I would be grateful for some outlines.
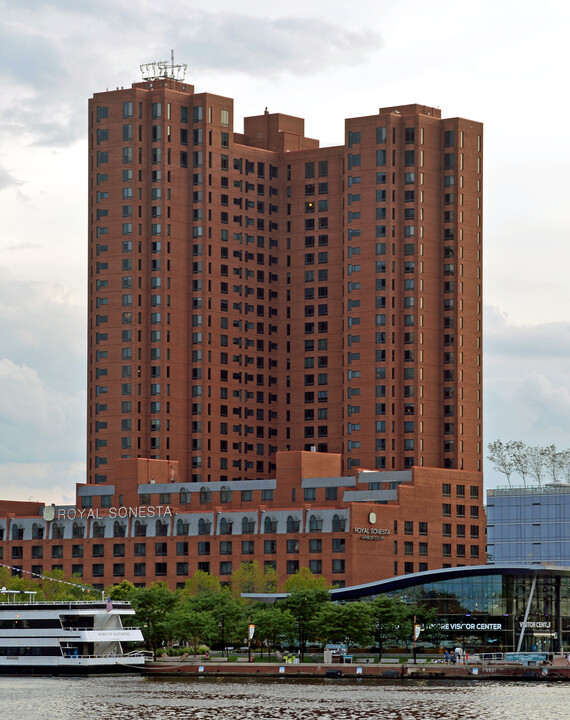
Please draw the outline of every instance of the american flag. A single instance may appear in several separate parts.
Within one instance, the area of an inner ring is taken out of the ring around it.
[[[113,607],[112,604],[111,599],[112,598],[108,597],[106,599],[106,611],[108,612],[112,611]]]

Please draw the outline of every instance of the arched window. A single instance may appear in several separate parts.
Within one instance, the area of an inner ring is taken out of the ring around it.
[[[222,486],[221,490],[220,491],[220,502],[223,503],[227,503],[231,502],[232,498],[232,491],[226,486]]]
[[[255,521],[249,518],[245,517],[242,520],[242,534],[251,534],[255,532]]]
[[[207,504],[211,502],[211,492],[204,487],[202,487],[200,491],[200,504]]]
[[[333,532],[344,532],[346,524],[346,519],[341,517],[337,514],[333,515],[332,528]]]
[[[314,514],[310,516],[309,523],[309,532],[321,532],[322,530],[323,520]]]
[[[55,539],[62,539],[64,534],[62,525],[56,522],[52,523],[52,538]]]
[[[13,523],[12,526],[12,540],[22,540],[23,538],[23,528],[22,528],[17,524]]]
[[[134,528],[135,536],[138,537],[142,537],[146,536],[147,532],[147,525],[139,520],[137,520],[136,519]]]
[[[211,529],[211,523],[203,518],[200,518],[198,524],[198,535],[210,535]]]
[[[277,529],[277,522],[270,516],[266,514],[264,521],[264,533],[269,534],[275,533]]]
[[[185,505],[190,503],[190,495],[189,491],[185,488],[183,486],[180,491],[180,503],[181,505]]]
[[[177,521],[176,529],[176,533],[178,536],[189,535],[189,522],[179,518]]]
[[[32,539],[43,539],[44,535],[44,527],[38,524],[39,523],[34,523],[32,526]]]
[[[156,536],[167,536],[168,532],[168,525],[166,522],[162,522],[160,519],[156,521]]]
[[[93,537],[96,538],[101,538],[105,537],[105,525],[96,521],[95,521],[93,525]]]
[[[229,521],[224,517],[222,517],[220,521],[220,534],[232,534],[233,523]]]
[[[113,530],[113,536],[116,537],[125,537],[126,533],[126,526],[118,521],[117,519],[114,523]]]
[[[84,526],[77,522],[74,522],[72,528],[72,537],[75,538],[83,538],[84,536],[85,530],[85,526]]]
[[[299,532],[300,522],[299,520],[294,518],[293,516],[289,515],[287,519],[287,531],[288,533]]]

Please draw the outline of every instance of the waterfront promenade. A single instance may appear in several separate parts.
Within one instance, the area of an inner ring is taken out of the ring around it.
[[[516,663],[452,665],[421,660],[416,665],[412,662],[354,662],[350,664],[328,664],[317,662],[305,663],[267,662],[220,662],[215,659],[206,662],[169,659],[148,663],[144,670],[144,675],[167,676],[242,677],[259,678],[282,677],[304,679],[320,678],[329,679],[339,678],[354,679],[402,680],[423,678],[428,679],[457,680],[475,679],[480,680],[561,680],[566,681],[570,680],[570,669],[564,657],[555,657],[552,664],[537,666],[529,666]]]

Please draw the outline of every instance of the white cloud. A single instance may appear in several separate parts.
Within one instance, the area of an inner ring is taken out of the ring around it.
[[[71,463],[84,461],[87,100],[93,93],[138,81],[140,63],[168,59],[173,47],[177,62],[188,63],[187,78],[199,92],[208,91],[235,98],[237,132],[243,115],[262,113],[264,109],[306,117],[307,135],[329,145],[342,143],[344,118],[376,113],[379,106],[415,102],[441,107],[444,116],[470,117],[485,122],[485,366],[485,440],[519,438],[530,444],[566,444],[570,386],[564,361],[570,349],[568,268],[570,257],[565,207],[569,191],[570,150],[557,117],[566,117],[570,100],[564,93],[569,4],[546,0],[538,13],[534,2],[461,4],[453,0],[383,2],[331,0],[327,4],[294,0],[284,4],[228,0],[173,0],[165,6],[149,0],[99,0],[28,0],[22,4],[0,0],[0,201],[2,205],[1,264],[10,270],[0,270],[1,390],[6,396],[0,419],[7,431],[2,447],[4,462],[17,460],[23,482],[58,485],[49,462]],[[51,412],[58,422],[49,427]]]
[[[0,463],[83,461],[85,453],[85,311],[65,286],[18,279],[4,268],[0,268],[0,328],[3,339],[0,360]]]
[[[0,463],[0,490],[2,498],[14,501],[35,501],[65,505],[75,503],[75,496],[76,484],[85,482],[85,462],[33,463],[16,462],[16,463]]]
[[[484,453],[487,454],[487,444],[494,440],[521,440],[527,444],[544,446],[554,444],[561,449],[570,447],[568,432],[570,424],[570,376],[568,372],[568,358],[570,354],[570,323],[562,322],[550,323],[534,326],[520,326],[511,322],[507,315],[492,307],[485,307],[485,352],[484,383],[485,433]],[[505,484],[505,478],[493,472],[491,464],[487,461],[485,468],[487,485]]]

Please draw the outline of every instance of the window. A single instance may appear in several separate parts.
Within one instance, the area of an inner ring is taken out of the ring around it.
[[[309,532],[322,532],[323,522],[322,518],[319,517],[314,514],[310,516],[309,523]]]
[[[254,548],[255,544],[253,540],[244,540],[246,541],[242,541],[242,554],[254,554]]]
[[[277,542],[274,540],[265,540],[264,543],[264,554],[276,554],[277,552]]]
[[[322,572],[322,560],[319,559],[309,560],[309,567],[310,571],[314,574],[321,574]]]
[[[338,488],[336,487],[329,487],[325,488],[325,500],[332,501],[336,501],[338,498]]]
[[[332,561],[332,570],[333,574],[341,574],[345,573],[345,559],[334,558]]]
[[[299,570],[299,561],[297,560],[287,560],[286,567],[286,572],[289,576],[290,575],[297,573]]]
[[[289,515],[287,519],[286,530],[287,528],[287,533],[295,532],[299,532],[300,524],[300,520],[297,519],[290,515]]]
[[[299,540],[295,539],[288,539],[286,545],[286,550],[288,554],[298,554],[299,552]]]
[[[272,534],[277,532],[277,521],[270,516],[266,514],[264,521],[264,534]]]
[[[338,514],[334,514],[332,522],[332,532],[344,532],[346,527],[346,519],[341,517]]]
[[[332,551],[335,553],[345,553],[346,543],[345,538],[333,538],[332,543]]]

